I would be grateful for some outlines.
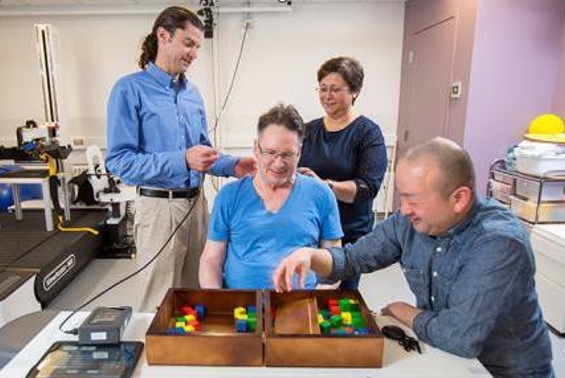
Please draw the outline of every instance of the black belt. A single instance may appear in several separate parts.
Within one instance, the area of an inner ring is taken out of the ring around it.
[[[195,197],[200,193],[200,188],[191,188],[187,190],[174,190],[154,189],[138,187],[138,194],[141,196],[161,198],[171,199],[176,198],[186,198],[190,199]]]

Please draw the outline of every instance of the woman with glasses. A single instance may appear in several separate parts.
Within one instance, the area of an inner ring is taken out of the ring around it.
[[[353,243],[362,236],[370,232],[374,224],[373,201],[381,185],[387,166],[386,148],[380,127],[367,117],[355,113],[354,104],[362,88],[364,76],[363,68],[357,60],[347,57],[337,57],[324,62],[317,73],[319,86],[318,91],[320,102],[326,113],[324,117],[313,120],[306,124],[301,157],[299,163],[299,172],[325,181],[338,200],[341,224],[344,232],[342,244]],[[340,289],[357,289],[360,277],[358,276],[341,283]]]
[[[292,106],[278,105],[261,116],[258,123],[254,152],[258,167],[257,174],[224,185],[215,199],[206,244],[200,262],[199,279],[202,288],[266,289],[273,287],[272,273],[282,259],[296,249],[304,246],[323,247],[339,246],[342,235],[336,199],[327,186],[319,180],[297,174],[297,167],[304,130],[303,120]],[[305,287],[312,289],[316,286],[316,276],[311,274],[305,280]]]

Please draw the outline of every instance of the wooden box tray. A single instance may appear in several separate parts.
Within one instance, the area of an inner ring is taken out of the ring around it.
[[[330,290],[298,290],[287,293],[278,293],[271,291],[265,292],[265,332],[266,336],[265,355],[265,366],[302,367],[358,367],[377,368],[382,367],[383,337],[360,293],[356,291]],[[310,318],[312,303],[317,303],[318,309],[322,309],[329,299],[350,299],[358,301],[361,314],[366,322],[367,334],[321,334],[317,332],[308,332],[309,326],[308,322],[301,322],[298,332],[294,334],[286,332],[288,321],[281,322],[276,319],[281,313],[281,308],[286,309],[290,303],[298,303],[298,309],[292,309],[296,313],[308,314],[300,318]],[[277,334],[276,329],[285,329]]]
[[[169,289],[146,334],[146,350],[148,365],[203,365],[226,366],[263,366],[263,336],[262,291],[226,290],[205,290]],[[181,314],[181,308],[188,304],[192,306],[199,304],[204,306],[206,313],[203,319],[199,319],[202,328],[198,331],[188,334],[168,334],[168,329],[174,326],[175,318]],[[233,312],[236,307],[246,307],[251,305],[257,308],[257,323],[255,332],[239,333],[235,330]]]

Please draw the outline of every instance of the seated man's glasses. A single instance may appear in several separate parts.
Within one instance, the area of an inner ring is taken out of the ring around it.
[[[316,88],[316,92],[317,91],[321,94],[325,94],[329,93],[334,94],[338,94],[345,91],[347,91],[350,89],[346,86],[340,87],[335,87],[332,86],[328,87],[322,87]]]
[[[299,154],[299,152],[293,151],[285,151],[281,152],[269,149],[265,149],[261,147],[259,143],[257,143],[257,146],[261,155],[266,158],[270,160],[274,160],[278,157],[286,161],[292,161],[298,158]]]

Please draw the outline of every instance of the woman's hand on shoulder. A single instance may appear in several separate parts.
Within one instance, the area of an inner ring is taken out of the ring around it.
[[[321,180],[319,176],[311,169],[307,167],[298,167],[297,169],[299,173],[300,173],[306,176],[312,177],[316,179]]]

